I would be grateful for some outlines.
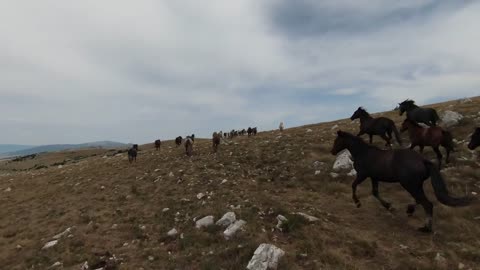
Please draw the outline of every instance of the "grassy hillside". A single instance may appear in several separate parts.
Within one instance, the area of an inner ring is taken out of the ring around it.
[[[359,124],[348,119],[288,129],[281,133],[277,131],[260,132],[256,137],[242,137],[222,143],[217,154],[212,153],[210,140],[196,140],[193,158],[187,158],[182,147],[177,149],[172,141],[163,141],[161,151],[155,151],[153,144],[141,146],[137,164],[129,164],[125,153],[98,149],[94,150],[44,154],[28,161],[0,163],[0,261],[2,269],[46,269],[57,262],[63,263],[58,269],[77,269],[87,260],[91,266],[102,261],[104,256],[115,258],[111,269],[245,269],[256,248],[262,243],[273,244],[287,252],[280,262],[280,269],[480,269],[480,207],[478,203],[466,208],[450,208],[439,204],[434,198],[429,180],[425,185],[428,195],[434,202],[434,234],[428,235],[415,231],[425,220],[421,207],[411,219],[405,213],[406,207],[413,199],[397,184],[380,183],[380,193],[397,209],[389,213],[371,195],[371,187],[367,180],[357,191],[363,207],[356,209],[351,198],[351,184],[353,177],[342,171],[337,178],[331,176],[334,159],[330,152],[337,128],[356,133]],[[433,105],[438,111],[455,110],[467,117],[451,130],[458,143],[451,162],[442,172],[452,194],[480,194],[480,164],[476,153],[467,149],[465,144],[474,126],[480,126],[480,97],[464,104],[457,101]],[[224,239],[221,228],[195,229],[194,219],[213,214],[216,220],[229,211],[234,211],[238,218],[247,222],[244,230],[228,241]],[[42,250],[43,246],[68,228],[72,228],[53,248]],[[285,215],[289,220],[284,233],[276,229],[278,214]],[[301,212],[320,218],[312,224],[293,214]],[[377,114],[393,118],[399,127],[402,120],[396,111]],[[167,232],[174,228],[180,233],[177,237],[168,237]],[[431,149],[426,149],[425,155],[434,161],[435,156]],[[375,144],[383,146],[381,139],[375,137]],[[200,192],[206,195],[201,199],[196,198]]]

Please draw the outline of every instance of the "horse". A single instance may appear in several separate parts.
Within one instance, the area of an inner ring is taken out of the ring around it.
[[[219,144],[220,146],[221,139],[221,135],[215,132],[214,132],[212,136],[213,152],[216,153],[218,149]]]
[[[186,155],[189,157],[191,157],[193,153],[193,149],[194,137],[188,136],[186,138],[185,145]]]
[[[156,150],[159,150],[161,145],[161,141],[162,140],[158,139],[157,140],[156,139],[154,143]]]
[[[177,146],[177,147],[181,145],[182,144],[182,140],[183,140],[182,136],[178,136],[177,138],[176,136],[175,143]]]
[[[254,136],[258,135],[257,134],[257,127],[254,127],[252,130]]]
[[[252,135],[253,131],[254,130],[250,127],[248,127],[247,132],[248,136],[250,137]]]
[[[473,150],[480,146],[480,128],[477,127],[471,137],[471,140],[469,144],[468,143],[468,148],[471,150]]]
[[[426,212],[427,219],[424,227],[419,228],[420,232],[431,233],[432,231],[433,205],[426,196],[423,187],[423,182],[430,177],[434,192],[437,199],[442,204],[453,207],[468,206],[473,199],[469,197],[457,198],[450,196],[443,178],[437,166],[418,153],[409,149],[383,150],[375,146],[367,144],[363,139],[346,132],[338,131],[330,154],[335,155],[346,149],[351,153],[354,163],[354,167],[357,172],[356,178],[352,184],[352,198],[357,207],[361,207],[361,204],[356,195],[357,186],[370,177],[372,182],[372,194],[387,210],[391,210],[391,204],[381,198],[378,191],[378,183],[381,182],[399,183],[415,199],[416,203],[408,206],[407,213],[410,217],[415,211],[416,204],[421,204]]]
[[[136,162],[137,153],[138,145],[137,146],[135,149],[135,144],[133,147],[128,150],[128,157],[129,163],[132,163],[134,161]]]
[[[439,145],[445,148],[447,154],[446,161],[447,165],[449,162],[450,151],[454,151],[454,145],[452,135],[450,132],[446,131],[439,127],[433,127],[425,128],[413,121],[408,119],[405,119],[400,130],[402,132],[408,131],[411,144],[410,149],[414,149],[416,146],[420,146],[420,152],[423,153],[424,146],[431,146],[435,152],[437,156],[438,162],[438,167],[441,168],[442,159],[443,157],[439,149]]]
[[[436,126],[437,122],[440,119],[435,109],[431,108],[421,108],[417,106],[413,100],[408,100],[408,99],[399,104],[399,112],[400,116],[407,112],[407,118],[417,123],[423,123],[429,126]]]
[[[357,136],[361,136],[364,134],[368,134],[370,139],[369,141],[371,145],[373,142],[373,135],[377,135],[383,138],[386,142],[386,146],[391,146],[392,132],[394,133],[397,140],[400,145],[402,144],[400,136],[395,124],[391,119],[384,117],[373,118],[363,107],[359,107],[350,118],[352,121],[356,119],[360,119],[360,130]]]
[[[138,144],[133,144],[132,148],[133,148],[138,151],[139,151],[139,149]]]
[[[282,121],[279,126],[280,133],[281,132],[283,132],[284,128],[284,124]]]

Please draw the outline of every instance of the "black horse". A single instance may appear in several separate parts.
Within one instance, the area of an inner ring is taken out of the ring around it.
[[[407,119],[408,119],[417,123],[423,123],[429,126],[436,126],[438,120],[440,119],[435,109],[431,108],[422,108],[417,106],[413,100],[406,100],[399,104],[399,110],[401,115],[406,112],[407,114]]]
[[[182,144],[182,140],[183,140],[182,136],[178,136],[177,138],[176,136],[175,143],[177,146],[177,147],[181,145]]]
[[[131,164],[134,160],[136,162],[138,148],[138,144],[137,147],[134,146],[128,150],[128,159]]]
[[[254,134],[256,137],[257,133],[257,127],[255,127],[253,128],[252,129],[253,136]]]
[[[161,140],[157,139],[157,141],[156,139],[154,143],[156,150],[159,150],[161,146]]]
[[[386,142],[386,146],[390,146],[392,138],[392,132],[394,133],[397,140],[400,145],[402,144],[401,139],[399,135],[398,129],[396,128],[395,124],[391,119],[384,117],[373,118],[363,107],[359,107],[350,118],[352,121],[356,119],[360,119],[360,131],[357,136],[361,136],[364,134],[368,134],[370,139],[369,141],[371,145],[373,141],[373,135],[377,135],[383,138]]]
[[[469,142],[468,148],[472,150],[476,149],[479,145],[480,147],[480,128],[476,128],[474,133],[472,134],[470,144]]]
[[[459,198],[455,198],[450,196],[444,181],[437,166],[428,160],[424,158],[418,153],[409,149],[382,150],[375,146],[369,145],[360,138],[349,133],[338,131],[331,153],[336,156],[341,150],[349,149],[354,161],[354,167],[357,172],[357,176],[355,180],[352,184],[352,197],[357,207],[362,206],[356,195],[357,186],[370,176],[372,183],[372,193],[386,209],[390,209],[392,205],[380,197],[378,190],[378,182],[399,182],[403,188],[407,190],[415,200],[417,204],[421,204],[425,210],[427,217],[427,221],[424,227],[418,229],[423,232],[432,232],[432,226],[433,204],[429,201],[424,192],[423,186],[423,182],[430,177],[435,194],[438,201],[445,205],[455,207],[468,205],[472,199],[467,197]],[[410,215],[414,213],[416,205],[409,205],[407,212]]]

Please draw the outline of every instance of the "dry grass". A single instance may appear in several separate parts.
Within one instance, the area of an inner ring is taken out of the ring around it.
[[[435,203],[435,235],[425,235],[415,231],[423,222],[423,211],[419,208],[414,218],[406,217],[405,208],[412,200],[398,184],[380,184],[380,192],[397,210],[389,213],[372,197],[369,183],[361,185],[358,193],[363,205],[358,210],[351,201],[351,177],[342,173],[337,179],[329,176],[335,157],[328,154],[336,132],[330,128],[337,123],[342,130],[356,132],[359,123],[342,120],[333,122],[288,129],[281,134],[277,131],[264,132],[253,138],[242,137],[221,145],[217,154],[213,155],[210,140],[196,140],[193,158],[184,157],[184,147],[176,148],[173,142],[163,142],[161,151],[156,152],[153,145],[141,146],[137,164],[129,165],[125,153],[95,149],[43,154],[32,160],[21,162],[0,163],[0,269],[46,269],[57,261],[63,262],[64,269],[78,269],[78,265],[86,261],[93,265],[106,252],[114,253],[119,262],[118,269],[244,269],[257,246],[265,242],[274,244],[286,251],[279,269],[439,269],[433,260],[438,252],[447,259],[448,269],[457,269],[460,262],[466,265],[466,269],[480,269],[480,219],[480,208],[478,203],[466,208],[454,209]],[[443,172],[452,193],[480,192],[480,178],[477,157],[461,142],[452,158],[453,162]],[[204,230],[195,230],[193,219],[209,215],[219,218],[233,207],[238,217],[247,221],[246,229],[228,242],[222,237],[223,228],[214,227]],[[472,103],[452,102],[434,105],[440,111],[452,109],[469,117],[452,131],[457,141],[465,141],[475,125],[480,126],[478,111],[480,99],[476,97]],[[73,227],[72,236],[61,239],[58,245],[48,250],[41,250],[44,244],[69,227]],[[285,214],[290,220],[284,232],[275,230],[277,214]],[[290,213],[303,212],[321,218],[320,222],[310,224]],[[396,111],[381,114],[390,117],[399,125],[401,120]],[[175,227],[183,237],[171,238],[165,234]],[[199,192],[211,194],[209,199],[199,200],[195,197]],[[426,182],[428,196],[433,199],[431,184]],[[427,148],[425,155],[434,161],[434,153]],[[320,161],[319,168],[314,168],[314,161]],[[382,146],[381,140],[375,137],[375,142]],[[314,132],[306,133],[308,127]],[[313,174],[320,169],[320,175]]]

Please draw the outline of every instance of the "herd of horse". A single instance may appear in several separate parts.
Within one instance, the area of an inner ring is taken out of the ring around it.
[[[331,152],[334,156],[346,149],[351,153],[356,174],[356,178],[352,184],[352,198],[357,207],[362,206],[356,194],[357,186],[369,178],[371,179],[373,196],[388,210],[392,209],[392,205],[380,196],[378,188],[380,182],[398,183],[414,198],[415,203],[407,205],[407,215],[412,216],[417,205],[422,205],[426,214],[426,224],[418,230],[428,233],[433,232],[433,205],[426,196],[423,187],[423,182],[431,177],[431,183],[437,200],[444,205],[456,207],[469,205],[473,199],[469,196],[457,198],[450,195],[444,180],[440,172],[443,157],[439,149],[440,145],[447,151],[446,163],[449,162],[450,152],[454,151],[453,135],[436,124],[440,119],[435,109],[431,108],[422,108],[416,105],[413,100],[406,100],[398,105],[400,117],[406,112],[406,117],[399,131],[392,119],[384,117],[373,118],[364,108],[359,107],[350,118],[351,120],[360,119],[360,130],[357,135],[342,131],[338,131]],[[240,130],[233,130],[227,133],[221,131],[212,133],[212,143],[213,153],[217,152],[222,139],[232,138],[244,135],[253,136],[257,135],[257,127]],[[186,156],[192,157],[195,134],[186,137],[184,141],[180,135],[175,139],[175,143],[178,148],[184,142]],[[394,136],[399,145],[402,146],[400,132],[407,132],[411,143],[409,148],[392,149],[392,141]],[[476,128],[468,145],[469,150],[473,150],[480,146],[480,128]],[[421,155],[425,146],[432,147],[437,156],[438,165],[432,162]],[[380,136],[386,143],[387,149],[382,149],[373,145],[373,136]],[[138,145],[134,145],[128,151],[128,156],[130,163],[136,161]],[[154,145],[156,150],[160,150],[161,140],[155,140]],[[365,134],[369,135],[369,145],[360,137]],[[283,132],[284,126],[282,121],[278,129]],[[420,149],[420,153],[413,150],[417,145]]]
[[[348,150],[352,157],[355,169],[357,173],[356,178],[352,184],[352,198],[357,207],[362,206],[356,194],[357,186],[369,178],[371,179],[373,196],[387,209],[391,210],[391,204],[383,199],[379,194],[378,188],[379,182],[397,182],[414,198],[415,203],[407,206],[407,215],[412,216],[417,205],[421,205],[424,209],[427,217],[425,225],[418,230],[428,233],[433,231],[432,219],[433,215],[433,205],[426,197],[423,186],[424,181],[431,177],[431,183],[436,197],[439,202],[447,206],[456,207],[469,205],[473,199],[469,196],[457,198],[450,195],[444,180],[440,172],[442,157],[439,146],[445,147],[447,154],[446,160],[448,164],[450,152],[454,150],[453,138],[451,133],[437,126],[439,118],[435,108],[419,108],[413,100],[407,100],[399,104],[398,110],[402,116],[406,111],[406,118],[403,122],[400,132],[407,131],[411,142],[409,149],[391,149],[392,132],[394,133],[398,143],[402,144],[399,132],[393,121],[385,117],[373,118],[361,107],[352,115],[351,120],[360,119],[360,131],[357,136],[339,130],[330,154],[336,155],[343,150]],[[438,166],[412,149],[419,145],[421,154],[425,146],[431,146],[437,155]],[[468,148],[473,150],[480,145],[480,128],[476,128],[472,136]],[[385,150],[372,145],[373,134],[382,137],[389,148]],[[370,137],[370,144],[368,144],[359,137],[367,133]],[[428,127],[420,126],[423,124]]]

